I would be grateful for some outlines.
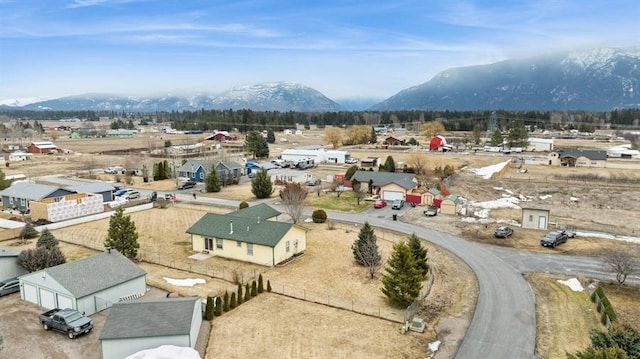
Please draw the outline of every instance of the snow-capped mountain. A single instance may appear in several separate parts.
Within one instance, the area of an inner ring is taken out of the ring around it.
[[[456,68],[443,71],[425,83],[405,90],[372,107],[376,110],[420,109],[425,110],[471,110],[494,109],[519,110],[600,110],[604,111],[623,107],[640,106],[640,47],[622,49],[604,48],[585,51],[576,51],[521,60],[509,60],[487,65]]]
[[[22,107],[33,103],[45,101],[47,100],[43,98],[32,97],[34,98],[24,98],[8,99],[0,100],[0,106],[15,107]]]
[[[104,111],[132,111],[141,112],[213,109],[227,110],[250,109],[256,111],[277,111],[284,112],[288,111],[311,112],[337,111],[342,109],[340,105],[325,96],[316,90],[293,82],[275,82],[235,88],[218,95],[213,95],[201,93],[185,96],[172,95],[144,98],[102,94],[86,94],[30,103],[18,108],[33,110],[81,110]],[[7,108],[1,104],[0,108]]]

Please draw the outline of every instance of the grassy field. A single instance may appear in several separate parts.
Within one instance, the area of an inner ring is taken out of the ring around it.
[[[313,208],[318,208],[330,210],[349,212],[359,212],[367,208],[371,207],[372,203],[361,198],[359,206],[356,199],[352,191],[343,191],[338,198],[338,192],[312,192],[308,194],[306,201],[306,206]]]

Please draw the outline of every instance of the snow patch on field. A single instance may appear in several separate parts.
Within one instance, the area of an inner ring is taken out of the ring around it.
[[[162,278],[169,284],[171,284],[177,286],[183,286],[192,287],[197,284],[204,284],[207,282],[203,279],[199,278],[194,279],[190,278],[184,279],[176,279],[165,277]]]
[[[158,348],[143,350],[133,354],[129,355],[126,359],[169,359],[173,358],[188,359],[199,359],[201,358],[198,352],[192,348],[186,347],[181,347],[170,345],[163,345]]]
[[[557,280],[558,282],[571,288],[571,290],[578,292],[580,292],[584,291],[584,289],[580,282],[579,282],[577,278],[571,278],[567,280]]]
[[[511,160],[507,160],[507,161],[492,165],[480,168],[475,169],[471,169],[471,171],[475,174],[484,178],[485,179],[490,179],[494,173],[500,172]]]

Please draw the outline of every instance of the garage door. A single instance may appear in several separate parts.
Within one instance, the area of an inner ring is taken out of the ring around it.
[[[383,191],[382,198],[383,200],[388,201],[392,201],[397,199],[400,200],[404,200],[404,197],[403,192],[397,191]]]
[[[58,294],[57,295],[57,308],[65,309],[66,308],[72,308],[73,310],[73,302],[71,298]]]
[[[25,283],[23,283],[23,289],[22,287],[23,295],[23,299],[27,301],[35,304],[39,304],[38,302],[38,298],[37,289],[35,286]]]
[[[56,308],[55,299],[55,294],[52,292],[43,288],[39,288],[40,298],[40,306],[51,309]]]

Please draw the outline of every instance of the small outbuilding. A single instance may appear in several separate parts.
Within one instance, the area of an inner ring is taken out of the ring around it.
[[[458,214],[463,201],[461,197],[454,195],[450,194],[442,199],[440,206],[440,210],[441,214],[445,214],[454,215]]]
[[[546,209],[534,208],[522,208],[521,226],[524,228],[546,230],[548,229],[549,219],[550,210]]]
[[[111,308],[99,339],[101,343],[102,358],[125,358],[140,351],[154,348],[164,345],[172,345],[180,347],[195,348],[202,321],[202,305],[200,297],[169,298],[158,300],[143,300],[130,302],[116,303]]]
[[[49,309],[58,308],[71,308],[90,315],[108,308],[115,303],[140,297],[146,293],[146,272],[116,250],[109,251],[79,260],[44,269],[19,277],[21,299]]]
[[[18,264],[18,260],[19,252],[5,247],[0,247],[0,281],[15,278],[21,275],[28,273],[28,271]]]

